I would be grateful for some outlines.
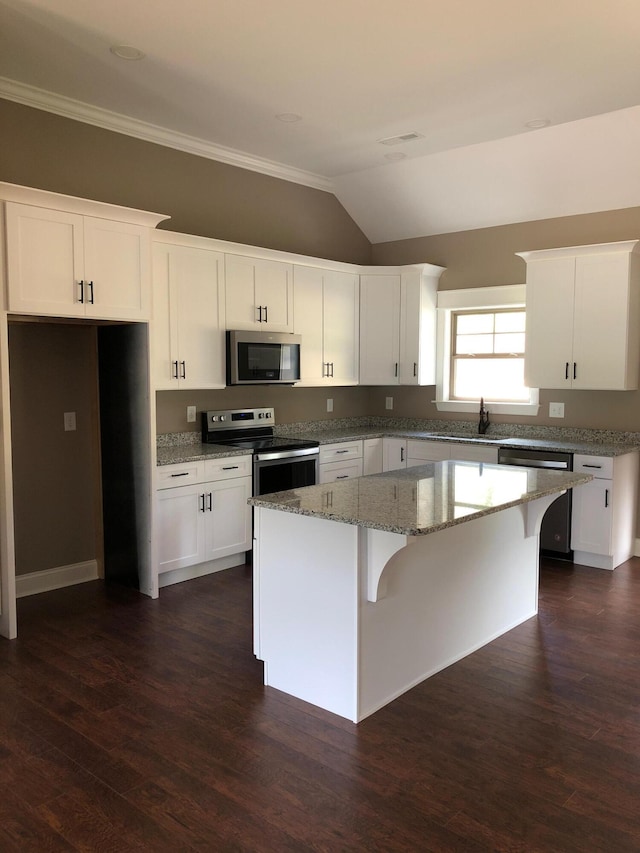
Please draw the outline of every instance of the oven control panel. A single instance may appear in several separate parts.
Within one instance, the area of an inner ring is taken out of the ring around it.
[[[275,423],[274,408],[264,408],[245,409],[202,412],[203,430],[209,432],[218,429],[232,430],[254,428],[260,426],[273,426]]]

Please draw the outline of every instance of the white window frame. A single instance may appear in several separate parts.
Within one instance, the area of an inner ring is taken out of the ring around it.
[[[451,350],[452,312],[463,310],[480,310],[524,307],[526,303],[526,286],[522,284],[491,287],[484,287],[438,292],[437,297],[436,403],[437,411],[471,413],[477,413],[478,403],[450,399],[450,366]],[[485,406],[493,415],[512,415],[535,416],[539,410],[539,389],[530,389],[530,399],[528,403],[498,402],[485,399]]]

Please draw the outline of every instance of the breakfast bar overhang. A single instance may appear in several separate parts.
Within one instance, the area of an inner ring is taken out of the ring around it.
[[[449,461],[251,498],[254,509],[254,652],[264,663],[264,683],[357,723],[431,675],[454,663],[537,613],[540,522],[547,508],[562,492],[590,481],[591,475],[468,462]]]

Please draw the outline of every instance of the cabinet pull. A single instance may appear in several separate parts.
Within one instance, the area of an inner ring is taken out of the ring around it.
[[[338,475],[337,474],[336,479],[348,479],[349,477],[349,475]]]
[[[608,508],[609,504],[609,489],[605,489],[605,508]]]
[[[230,466],[224,466],[223,465],[222,470],[234,470],[239,468],[239,466],[237,465],[234,465]]]
[[[332,361],[331,366],[331,378],[335,377],[334,376],[334,364]]]
[[[205,495],[203,492],[200,496],[200,511],[204,513],[205,511]]]
[[[413,376],[416,377],[417,375],[417,364],[418,363],[414,362],[413,372]]]
[[[569,362],[566,362],[565,365],[565,379],[568,380],[569,378]]]
[[[189,472],[182,472],[180,473],[174,473],[170,475],[172,479],[173,478],[181,477],[185,476],[189,476]]]
[[[84,281],[82,280],[78,283],[80,290],[79,302],[84,305]]]
[[[576,362],[575,361],[573,364],[573,377],[574,381],[577,377],[576,364]]]
[[[398,377],[398,364],[396,361],[395,366],[395,371],[394,373],[395,377]]]
[[[177,379],[179,378],[178,373],[178,362],[177,360],[172,362],[174,369],[173,374],[173,378]]]
[[[183,359],[180,363],[182,367],[181,372],[181,378],[186,379],[186,363]]]
[[[268,322],[268,306],[266,306],[264,307],[265,313],[265,322]]]
[[[349,450],[347,449],[343,449],[345,450],[341,450],[335,451],[336,455],[342,454],[349,453]]]
[[[212,494],[210,491],[208,494],[208,511],[212,512]]]
[[[90,289],[90,296],[88,300],[89,305],[90,304],[94,304],[94,284],[92,280],[88,282],[88,285]]]
[[[586,468],[601,469],[602,465],[584,463],[582,467]]]
[[[329,363],[324,363],[323,361],[322,366],[322,378],[329,377]]]
[[[259,314],[258,318],[258,322],[263,322],[262,319],[262,310],[263,310],[262,306],[257,306],[258,314]]]
[[[402,446],[400,449],[400,461],[403,462],[404,462],[404,449]]]

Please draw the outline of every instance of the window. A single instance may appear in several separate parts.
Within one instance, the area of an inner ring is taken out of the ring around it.
[[[524,382],[525,308],[451,312],[453,326],[451,335],[452,345],[450,364],[450,396],[452,400],[477,400],[480,396],[495,401],[528,403],[530,394]]]
[[[439,410],[477,413],[481,396],[492,414],[535,415],[538,410],[538,390],[526,388],[524,381],[525,319],[525,284],[438,292],[437,386],[436,391],[436,405]]]

